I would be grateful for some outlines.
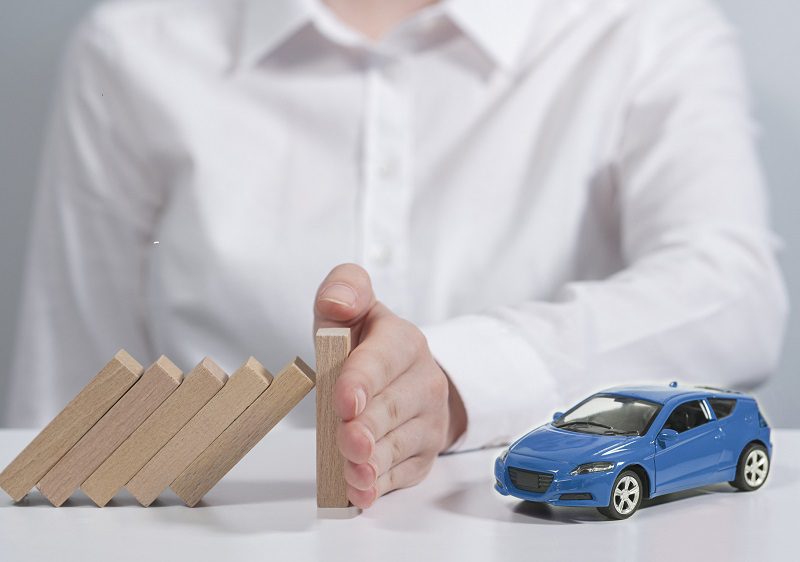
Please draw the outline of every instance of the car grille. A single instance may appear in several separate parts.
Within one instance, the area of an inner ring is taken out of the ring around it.
[[[553,474],[547,473],[530,471],[511,467],[509,467],[508,472],[512,483],[515,488],[525,491],[537,493],[545,493],[553,481]]]

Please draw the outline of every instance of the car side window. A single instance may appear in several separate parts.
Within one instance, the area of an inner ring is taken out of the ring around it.
[[[736,399],[716,398],[711,398],[708,400],[718,420],[724,418],[730,415],[733,411],[736,404]]]
[[[710,419],[700,400],[693,400],[679,405],[672,412],[664,425],[664,429],[672,429],[680,433],[707,423]]]

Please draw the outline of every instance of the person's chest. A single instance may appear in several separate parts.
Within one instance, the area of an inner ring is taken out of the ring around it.
[[[157,117],[149,126],[153,161],[163,182],[164,202],[153,237],[161,242],[147,272],[153,332],[166,339],[193,332],[195,340],[255,342],[269,335],[290,342],[308,339],[313,293],[328,270],[339,262],[357,261],[370,272],[379,299],[420,325],[498,305],[550,297],[569,280],[603,277],[622,266],[612,177],[616,145],[624,119],[624,92],[632,60],[628,36],[593,26],[539,45],[515,71],[505,71],[482,61],[465,66],[464,59],[477,56],[465,38],[454,38],[431,50],[398,59],[355,58],[352,53],[279,50],[251,69],[224,69],[208,60],[192,65],[162,64],[148,80],[143,99]]]

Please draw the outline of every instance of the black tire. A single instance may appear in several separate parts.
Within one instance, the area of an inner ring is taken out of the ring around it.
[[[753,491],[759,489],[766,481],[769,474],[770,466],[770,459],[767,451],[765,447],[758,443],[750,443],[742,452],[738,461],[735,480],[728,482],[737,489],[744,491]]]
[[[608,518],[614,520],[621,520],[629,518],[638,510],[641,505],[643,496],[645,492],[641,479],[633,470],[624,470],[617,477],[612,488],[608,506],[597,508],[599,512]],[[635,497],[631,498],[635,490]]]

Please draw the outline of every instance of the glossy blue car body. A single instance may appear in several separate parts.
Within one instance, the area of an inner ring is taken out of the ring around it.
[[[495,462],[495,488],[501,495],[509,495],[525,500],[561,506],[608,506],[615,479],[625,469],[635,470],[642,480],[645,496],[650,498],[669,493],[709,484],[734,481],[740,456],[749,443],[762,443],[771,459],[770,429],[752,397],[739,393],[699,387],[671,387],[622,387],[608,390],[592,396],[622,396],[656,403],[659,409],[642,435],[599,435],[558,428],[549,423],[535,429],[512,444]],[[675,435],[667,442],[659,435],[666,421],[675,408],[691,400],[703,401],[711,418],[708,422]],[[510,477],[509,469],[538,474],[543,492],[533,492],[517,488]],[[570,473],[580,465],[602,461],[613,463],[613,468],[605,472],[575,475]],[[720,420],[709,404],[715,398],[732,399],[736,401],[732,411]]]

